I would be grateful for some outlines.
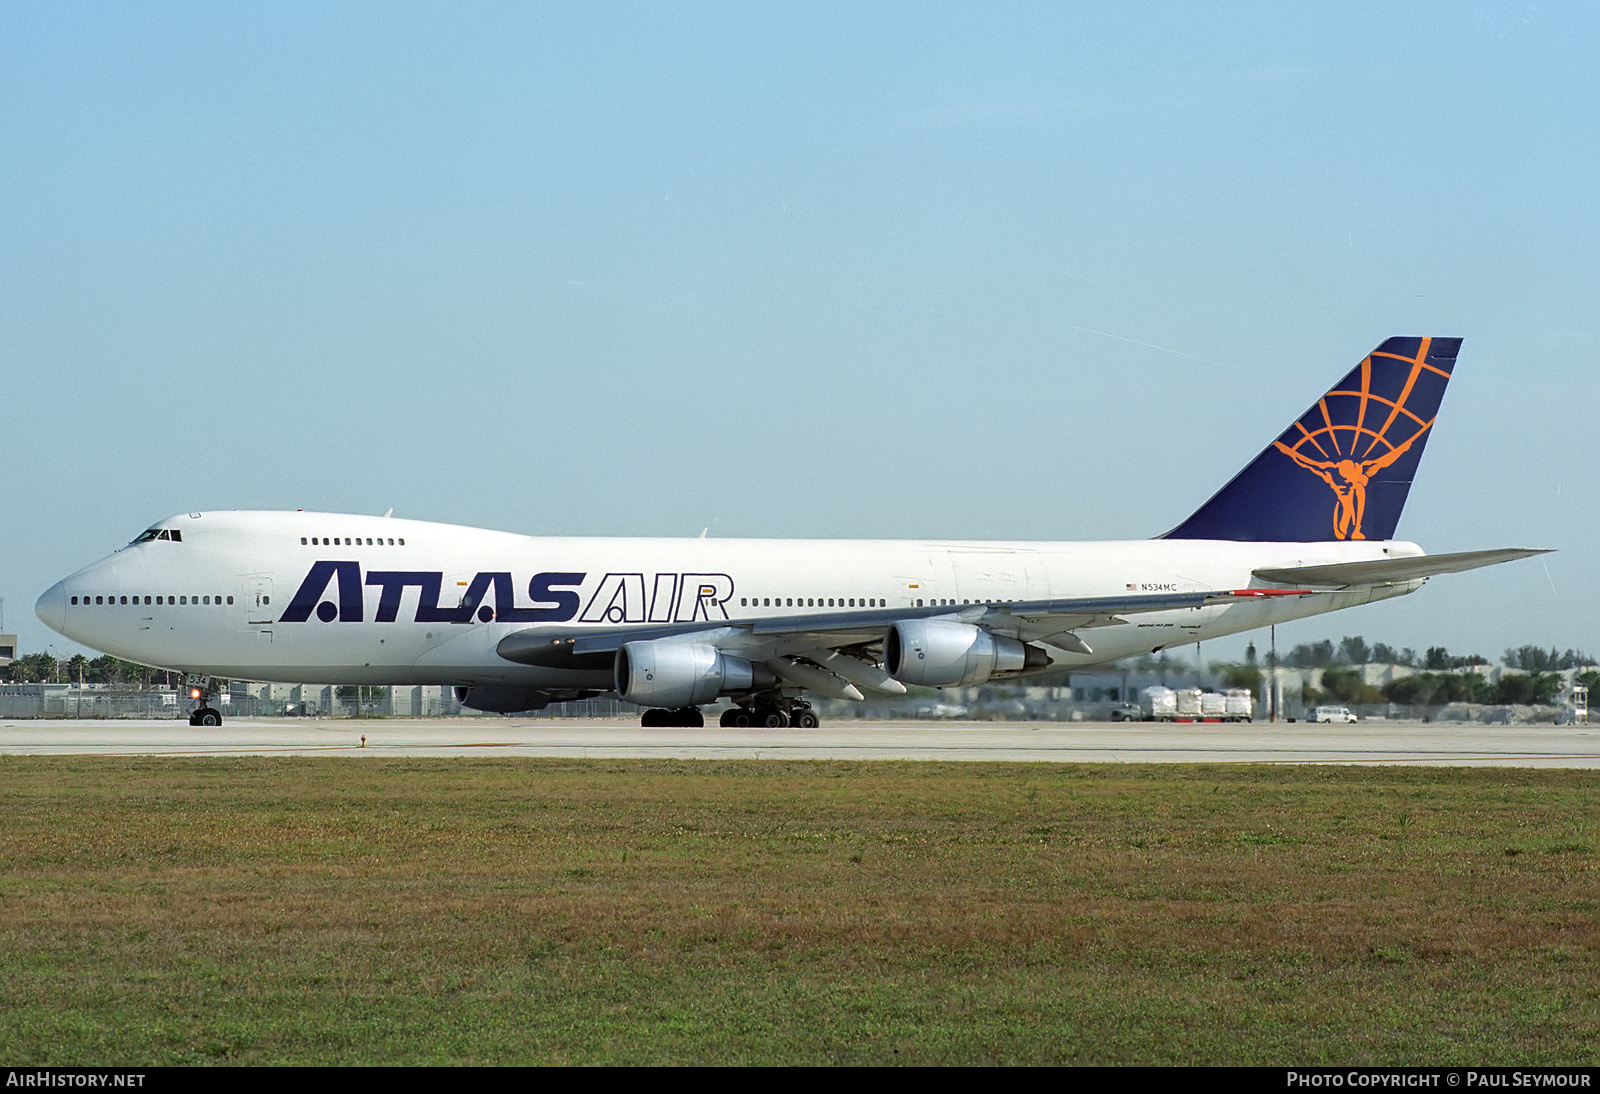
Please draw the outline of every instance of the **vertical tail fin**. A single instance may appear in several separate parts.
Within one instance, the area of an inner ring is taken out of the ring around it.
[[[1461,343],[1460,338],[1394,337],[1384,342],[1327,393],[1210,500],[1164,538],[1263,541],[1387,540],[1393,537],[1418,464],[1436,416]]]

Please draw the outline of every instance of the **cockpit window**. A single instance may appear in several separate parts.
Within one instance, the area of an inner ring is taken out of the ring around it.
[[[163,529],[151,528],[140,534],[130,545],[135,545],[155,540],[167,540],[181,543],[181,531],[176,529]]]

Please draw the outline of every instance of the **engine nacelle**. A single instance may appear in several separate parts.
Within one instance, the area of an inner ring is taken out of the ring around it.
[[[696,706],[712,702],[722,694],[749,690],[756,685],[757,670],[749,661],[725,654],[713,647],[669,640],[627,642],[618,649],[614,665],[614,680],[617,693],[626,701],[646,706],[673,708]],[[762,672],[763,678],[770,678],[771,672]]]
[[[964,686],[984,683],[997,674],[1042,667],[1050,663],[1048,655],[1038,647],[1026,645],[1018,640],[997,636],[980,627],[947,620],[924,619],[897,622],[890,627],[885,639],[885,666],[891,676],[906,684],[935,687]]]

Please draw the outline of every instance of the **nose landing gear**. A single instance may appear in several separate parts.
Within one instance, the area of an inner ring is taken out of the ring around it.
[[[222,714],[212,705],[212,701],[221,691],[220,682],[211,677],[191,675],[187,680],[190,698],[198,704],[189,717],[190,726],[219,727],[223,724]]]

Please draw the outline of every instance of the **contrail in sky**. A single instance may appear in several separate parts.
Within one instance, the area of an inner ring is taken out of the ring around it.
[[[1214,363],[1205,358],[1174,349],[1090,328],[1069,324],[1065,324],[1068,328],[1148,348],[1207,363]]]

